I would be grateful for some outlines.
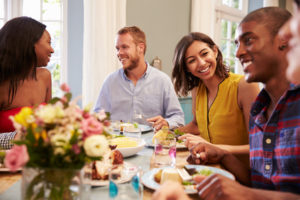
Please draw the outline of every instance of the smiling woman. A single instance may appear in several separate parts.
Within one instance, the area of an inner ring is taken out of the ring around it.
[[[178,95],[187,95],[189,91],[192,91],[192,110],[194,116],[192,122],[178,129],[184,132],[196,134],[201,136],[198,141],[190,141],[198,137],[193,137],[181,136],[186,139],[186,143],[190,147],[193,142],[197,143],[204,139],[209,142],[214,144],[237,145],[248,145],[248,134],[247,130],[248,124],[250,106],[258,92],[258,86],[246,83],[243,76],[228,72],[228,68],[223,63],[223,57],[221,52],[211,38],[204,34],[196,32],[193,32],[183,37],[176,46],[174,58],[174,67],[172,75],[174,82],[176,91]],[[246,154],[247,150],[247,146],[241,151]]]
[[[53,52],[54,52],[51,46],[51,38],[46,29],[45,25],[29,17],[18,17],[7,22],[2,28],[0,32],[0,93],[2,94],[0,97],[0,116],[1,120],[0,127],[0,133],[3,132],[15,131],[9,118],[10,115],[13,115],[20,111],[21,108],[27,106],[31,107],[47,101],[51,99],[51,74],[46,68],[39,68],[47,65]]]

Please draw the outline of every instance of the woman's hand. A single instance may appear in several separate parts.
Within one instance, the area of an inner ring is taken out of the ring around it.
[[[191,134],[190,133],[186,133],[188,134],[185,134],[179,137],[178,139],[183,140],[185,144],[186,148],[187,146],[189,150],[190,149],[196,145],[197,144],[201,142],[205,143],[209,143],[207,141],[200,136]]]

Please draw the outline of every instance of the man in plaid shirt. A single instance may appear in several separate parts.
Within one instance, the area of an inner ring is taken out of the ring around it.
[[[243,66],[245,77],[248,82],[263,82],[264,88],[258,96],[251,109],[249,126],[250,160],[251,173],[237,158],[227,151],[219,148],[211,144],[204,143],[200,143],[191,150],[191,158],[195,164],[221,163],[228,171],[232,172],[240,183],[229,179],[219,174],[214,174],[204,179],[200,177],[196,178],[199,183],[197,187],[199,196],[204,199],[300,199],[300,155],[300,87],[289,83],[285,75],[288,64],[286,58],[286,54],[288,50],[288,41],[279,36],[278,32],[281,26],[288,21],[291,16],[289,12],[283,9],[274,7],[267,7],[249,13],[241,22],[237,30],[237,37],[236,41],[237,49],[236,55]],[[162,190],[169,188],[168,193],[171,194],[171,192],[182,193],[178,187],[163,185]],[[157,197],[166,195],[159,191],[154,195]]]

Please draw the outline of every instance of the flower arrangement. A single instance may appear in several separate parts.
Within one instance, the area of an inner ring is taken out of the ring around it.
[[[22,134],[22,139],[13,142],[16,143],[11,150],[7,152],[5,159],[5,166],[14,171],[23,166],[34,168],[46,168],[51,169],[55,168],[62,169],[75,169],[79,170],[88,162],[94,160],[100,160],[105,153],[109,151],[109,144],[107,138],[110,136],[106,129],[109,125],[109,116],[103,111],[96,113],[90,113],[90,105],[82,110],[76,103],[76,101],[71,101],[72,96],[67,85],[63,84],[61,88],[64,93],[62,98],[55,97],[47,104],[42,104],[33,108],[29,107],[22,108],[20,112],[11,118],[17,131]],[[36,184],[40,181],[31,184]],[[44,173],[44,180],[46,176]]]

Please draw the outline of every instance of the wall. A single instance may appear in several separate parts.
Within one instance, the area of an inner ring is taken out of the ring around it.
[[[83,13],[83,0],[72,0],[72,2],[69,1],[68,6],[68,63],[68,70],[67,68],[68,76],[67,74],[68,79],[68,83],[72,91],[74,98],[82,94],[82,72],[83,50],[83,20],[84,22]]]
[[[146,60],[151,63],[153,59],[157,56],[162,60],[162,70],[170,76],[172,71],[172,60],[176,44],[181,38],[183,36],[189,33],[190,27],[190,0],[127,0],[127,26],[135,25],[139,27],[144,31],[146,35],[147,45]]]

